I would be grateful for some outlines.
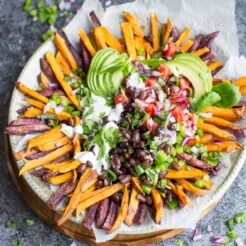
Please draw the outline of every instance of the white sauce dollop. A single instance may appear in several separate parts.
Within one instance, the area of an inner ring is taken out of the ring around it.
[[[136,88],[141,89],[145,88],[145,84],[143,80],[139,77],[139,73],[135,72],[137,73],[132,73],[129,77],[127,82],[127,86],[135,87]]]

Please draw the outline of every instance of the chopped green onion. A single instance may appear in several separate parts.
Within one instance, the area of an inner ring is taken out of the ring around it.
[[[196,134],[197,132],[197,135],[201,137],[202,135],[203,137],[203,130],[199,128],[198,127]]]
[[[237,223],[237,224],[246,222],[246,214],[242,212],[241,212],[237,214],[234,218],[235,223]]]
[[[163,164],[159,164],[154,167],[155,171],[159,173],[160,171],[164,171],[168,168],[169,164],[165,163],[161,163]]]
[[[40,1],[37,6],[39,8],[43,8],[45,6],[45,2],[44,1]]]
[[[182,240],[178,239],[177,242],[177,246],[184,246],[184,244]]]
[[[143,174],[144,173],[144,169],[142,168],[140,164],[136,164],[135,166],[134,164],[134,169],[137,175],[139,176]]]
[[[181,145],[177,145],[176,148],[176,153],[179,154],[183,153],[183,147]]]
[[[227,223],[228,225],[228,227],[230,231],[234,230],[234,223],[233,219],[229,219]]]
[[[30,7],[32,3],[32,0],[26,0],[26,1],[23,8],[25,12],[26,11],[30,8]]]
[[[180,145],[182,144],[183,139],[181,135],[177,135],[176,138],[176,143]]]
[[[38,117],[36,118],[41,119],[55,119],[55,115],[53,114],[41,114],[36,116]]]
[[[165,189],[167,185],[167,179],[161,179],[157,184],[157,188],[160,189]]]
[[[106,172],[106,176],[108,180],[108,181],[112,181],[113,182],[117,180],[117,175],[113,170],[109,169],[107,169]]]
[[[161,151],[158,151],[155,159],[155,164],[158,165],[164,163],[167,157],[167,155],[163,150],[159,150]]]
[[[34,17],[38,16],[37,15],[37,11],[38,10],[34,9],[29,12],[29,16]]]
[[[138,56],[142,56],[146,53],[145,52],[144,48],[142,48],[138,49],[138,53],[137,51],[138,55]]]
[[[187,145],[183,146],[183,148],[184,152],[189,153],[190,153],[190,151],[191,147]]]
[[[32,219],[26,219],[25,222],[28,226],[33,226],[35,223],[36,222]]]
[[[170,209],[174,209],[178,208],[179,205],[177,199],[173,198],[170,202],[167,202],[167,204]]]
[[[151,187],[144,184],[141,184],[141,187],[144,192],[145,193],[149,195],[150,193],[151,195],[151,189],[152,191]]]
[[[171,156],[167,156],[166,161],[169,165],[170,164],[173,162],[173,158]]]
[[[159,190],[159,192],[161,196],[161,197],[165,199],[166,198],[166,194],[164,192],[160,192]]]
[[[171,156],[175,157],[176,155],[176,151],[175,147],[172,146],[171,149]]]
[[[69,105],[69,101],[66,97],[62,97],[61,100],[61,105],[65,107]]]
[[[199,188],[203,188],[204,184],[204,181],[202,180],[196,180],[194,184],[195,186]]]
[[[44,33],[43,34],[41,37],[43,40],[44,41],[45,41],[52,37],[53,35],[53,31],[50,29],[49,29]]]
[[[80,117],[81,116],[81,112],[79,111],[73,111],[72,114],[77,116]]]
[[[238,237],[238,234],[233,230],[229,230],[228,229],[227,234],[231,239],[234,239]]]
[[[8,228],[16,229],[16,222],[12,220],[7,220],[6,225],[7,229]]]
[[[71,114],[74,110],[74,107],[72,106],[66,106],[65,111],[66,112]]]

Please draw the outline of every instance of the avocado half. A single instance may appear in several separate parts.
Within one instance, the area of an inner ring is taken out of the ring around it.
[[[180,54],[176,55],[174,59],[165,63],[166,67],[167,65],[173,72],[175,69],[179,72],[178,73],[186,77],[192,84],[194,88],[194,97],[197,102],[199,99],[203,94],[212,90],[212,75],[210,70],[207,66],[201,59],[199,56],[190,53],[186,53],[184,54]]]

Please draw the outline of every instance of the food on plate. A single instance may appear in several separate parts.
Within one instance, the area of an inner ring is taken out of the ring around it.
[[[135,224],[141,225],[145,223],[145,214],[150,213],[155,223],[160,223],[165,214],[165,209],[182,209],[186,206],[192,206],[192,196],[205,196],[213,185],[212,176],[218,175],[222,166],[221,159],[225,153],[244,149],[238,140],[246,136],[246,129],[239,123],[235,123],[243,118],[245,110],[245,102],[240,101],[241,95],[246,93],[245,86],[246,76],[234,81],[214,77],[223,66],[223,62],[217,60],[217,55],[212,49],[212,43],[219,33],[201,34],[190,38],[190,27],[185,27],[181,34],[169,17],[163,28],[159,29],[160,24],[157,15],[152,12],[150,16],[150,34],[146,37],[137,19],[132,13],[123,12],[124,21],[118,25],[122,32],[122,37],[114,37],[107,27],[102,25],[93,11],[90,16],[93,28],[91,33],[86,33],[81,27],[78,31],[80,50],[76,49],[62,30],[57,31],[54,36],[54,42],[57,48],[56,55],[49,50],[40,61],[41,71],[38,77],[39,87],[37,91],[18,81],[15,86],[25,95],[24,101],[28,106],[18,109],[19,117],[5,128],[5,134],[17,135],[38,134],[27,142],[27,148],[15,153],[16,161],[25,160],[18,174],[22,175],[28,172],[42,179],[49,184],[58,185],[58,189],[49,200],[48,206],[54,210],[67,197],[67,205],[61,209],[63,214],[57,223],[62,226],[74,213],[77,217],[85,212],[84,228],[91,229],[94,222],[96,227],[111,233],[119,228],[124,223],[128,226]]]

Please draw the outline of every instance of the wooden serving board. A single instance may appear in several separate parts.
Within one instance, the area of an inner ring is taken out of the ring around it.
[[[93,244],[107,246],[125,246],[129,245],[140,246],[148,244],[153,243],[173,237],[178,234],[184,231],[182,228],[178,229],[167,230],[163,230],[156,232],[144,234],[136,234],[132,235],[120,234],[118,235],[110,241],[103,243],[96,243],[95,238],[93,232],[82,227],[81,225],[69,220],[61,226],[58,226],[56,223],[61,216],[55,211],[49,209],[46,203],[39,199],[39,197],[35,194],[22,177],[18,175],[18,169],[9,144],[9,138],[5,136],[5,150],[8,168],[11,175],[14,183],[18,191],[22,197],[32,210],[44,221],[55,229],[63,233],[68,236],[76,239],[81,241],[85,241]],[[218,203],[214,203],[205,209],[200,215],[200,219],[207,215],[216,205]]]

